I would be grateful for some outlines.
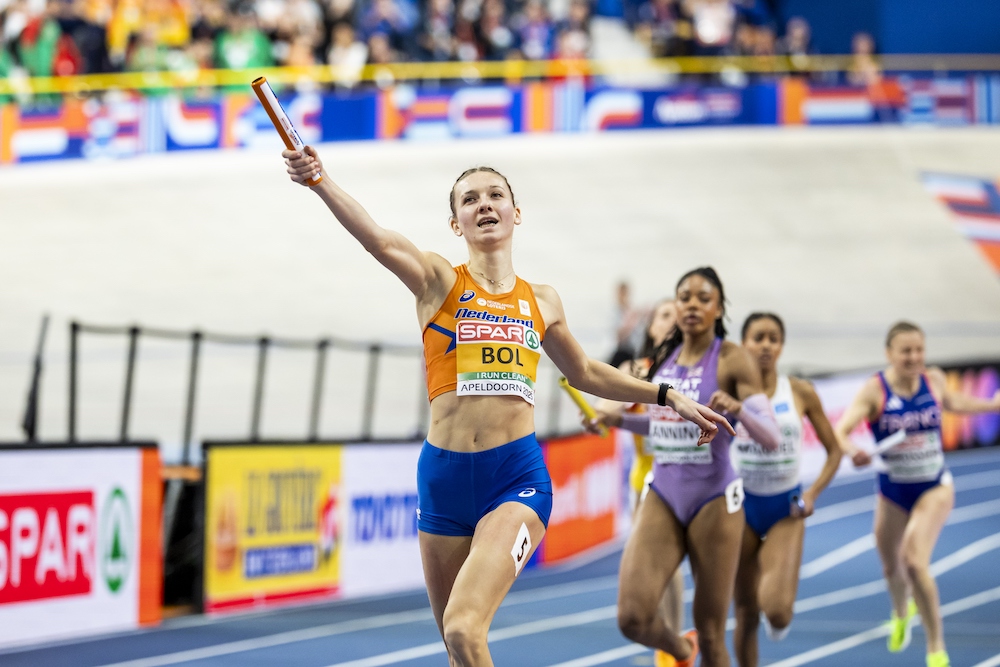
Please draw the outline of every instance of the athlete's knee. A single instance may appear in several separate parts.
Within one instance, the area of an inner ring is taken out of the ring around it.
[[[470,615],[457,614],[451,615],[446,615],[444,622],[444,640],[449,652],[459,664],[474,664],[486,650],[487,642],[487,629]]]
[[[882,557],[882,570],[886,579],[892,579],[903,574],[902,567],[902,555],[898,555],[894,557]]]
[[[769,623],[773,628],[778,630],[786,628],[791,624],[793,617],[793,610],[791,606],[783,606],[770,609],[765,611]]]
[[[724,624],[721,631],[713,626],[704,628],[698,628],[698,642],[700,651],[703,656],[703,660],[707,661],[711,660],[711,664],[716,664],[720,656],[727,656],[726,638]]]
[[[757,627],[759,623],[760,607],[754,602],[739,602],[735,604],[735,616],[747,629],[751,630]]]
[[[908,576],[911,581],[921,577],[929,572],[929,562],[925,557],[914,549],[904,549],[902,556],[902,563]]]
[[[620,603],[618,610],[618,626],[622,635],[633,642],[644,643],[644,639],[649,634],[656,617],[655,610],[645,610],[634,604]]]

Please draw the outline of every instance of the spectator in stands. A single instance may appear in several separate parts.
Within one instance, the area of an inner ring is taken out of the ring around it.
[[[382,32],[375,32],[369,36],[367,42],[368,60],[368,64],[376,65],[396,62],[400,59],[397,53],[392,47],[391,40],[387,34]]]
[[[322,6],[327,24],[332,29],[333,25],[339,22],[347,22],[352,25],[356,25],[357,6],[355,0],[324,0]]]
[[[215,40],[215,59],[218,66],[225,69],[245,69],[249,67],[269,67],[275,63],[271,53],[271,44],[257,26],[257,15],[250,5],[241,5],[230,15],[227,28]]]
[[[149,26],[131,35],[126,53],[125,70],[132,72],[153,72],[167,69],[165,48],[158,42],[155,27]]]
[[[455,9],[454,0],[428,0],[421,25],[421,30],[418,40],[422,58],[428,61],[440,62],[454,60],[456,53],[455,26]]]
[[[572,0],[567,18],[557,24],[555,28],[556,36],[555,57],[563,59],[580,59],[587,58],[590,52],[591,45],[590,24],[591,12],[589,3],[585,0]]]
[[[350,88],[356,85],[360,79],[362,69],[368,59],[368,49],[365,44],[357,40],[355,31],[350,22],[340,21],[335,24],[331,32],[330,40],[331,44],[327,58],[328,64],[337,67],[336,85],[341,88]]]
[[[61,0],[55,4],[54,16],[59,25],[63,35],[61,46],[62,56],[57,55],[57,62],[55,68],[56,76],[106,71],[106,63],[105,32],[102,27],[90,21],[86,14],[86,8],[82,0]],[[66,43],[65,39],[70,39],[72,43]]]
[[[553,27],[545,7],[539,0],[529,0],[522,15],[515,21],[515,30],[519,39],[520,51],[524,58],[531,60],[540,60],[549,58],[552,52],[553,38]]]
[[[392,51],[408,51],[408,46],[411,41],[411,35],[414,25],[400,0],[373,0],[361,18],[359,28],[361,32],[369,41],[369,53],[371,59],[373,48],[370,40],[374,35],[379,34],[387,40]],[[381,51],[381,45],[374,47]]]
[[[468,62],[480,60],[481,54],[479,50],[480,46],[477,39],[475,25],[480,16],[482,0],[459,0],[458,10],[455,21],[456,55],[459,60]]]
[[[743,57],[755,55],[758,47],[758,27],[752,23],[744,21],[739,23],[735,29],[734,33],[734,37],[730,45],[729,52],[732,55]]]
[[[651,312],[650,308],[633,304],[630,284],[623,280],[616,285],[614,326],[616,345],[608,364],[618,368],[625,361],[635,358],[645,333],[645,323],[648,319]]]
[[[643,43],[647,45],[653,57],[672,57],[689,55],[690,51],[691,24],[683,14],[678,0],[649,0],[638,7],[637,13],[636,36]]]
[[[479,21],[476,25],[476,35],[479,46],[479,52],[483,60],[503,60],[511,57],[511,53],[515,46],[515,36],[508,26],[506,10],[503,0],[485,0]]]
[[[691,17],[693,26],[694,48],[694,54],[701,56],[712,56],[724,54],[733,37],[736,24],[736,10],[729,0],[687,0],[685,4],[687,12]]]
[[[191,25],[191,37],[193,41],[207,39],[214,43],[219,36],[227,29],[227,12],[222,0],[200,0],[191,4],[191,11],[189,18]]]
[[[784,37],[778,43],[778,53],[788,57],[789,64],[793,75],[809,75],[809,68],[811,64],[811,56],[817,54],[811,43],[811,30],[807,21],[800,17],[792,17],[787,23]]]
[[[852,56],[847,75],[848,82],[852,85],[859,86],[871,86],[879,83],[881,79],[881,69],[875,58],[875,43],[871,35],[865,32],[857,32],[852,38]]]
[[[316,56],[316,46],[317,37],[316,32],[311,30],[300,30],[292,37],[287,54],[287,58],[283,64],[287,66],[300,67],[310,67],[318,64],[318,60]],[[301,91],[302,87],[297,87]]]
[[[16,53],[21,64],[29,76],[36,77],[45,77],[53,75],[57,49],[62,35],[58,22],[52,17],[52,9],[47,7],[42,13],[34,15],[29,14],[26,22],[17,39]]]

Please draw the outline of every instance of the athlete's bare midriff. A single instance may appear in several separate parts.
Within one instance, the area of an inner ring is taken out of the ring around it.
[[[534,408],[521,398],[514,396],[457,396],[453,390],[435,398],[431,404],[431,421],[427,437],[428,442],[438,448],[460,452],[476,452],[504,445],[534,432]]]

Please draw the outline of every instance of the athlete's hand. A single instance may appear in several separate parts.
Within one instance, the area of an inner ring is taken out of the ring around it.
[[[708,407],[720,413],[727,413],[734,416],[739,414],[743,406],[742,402],[733,397],[726,392],[721,390],[717,390],[711,396],[708,403]]]
[[[851,456],[852,463],[858,468],[867,466],[872,463],[872,458],[870,454],[860,449],[856,449]]]
[[[735,435],[735,431],[727,419],[710,408],[697,402],[678,392],[668,392],[668,402],[675,411],[683,418],[696,424],[701,431],[697,444],[699,446],[710,443],[719,432],[719,425],[732,435]]]
[[[316,151],[310,146],[306,146],[303,151],[289,150],[282,151],[282,155],[286,162],[286,171],[294,182],[307,186],[313,177],[321,173],[323,168],[322,163]]]
[[[812,515],[815,509],[815,498],[808,490],[799,497],[799,503],[793,503],[791,510],[791,516],[799,518],[806,518]]]
[[[619,427],[622,422],[622,416],[620,411],[610,412],[606,411],[595,407],[596,417],[591,420],[581,413],[581,422],[586,431],[597,434],[601,434],[601,427]]]

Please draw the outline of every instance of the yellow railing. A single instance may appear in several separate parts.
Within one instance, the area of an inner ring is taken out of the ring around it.
[[[399,63],[365,66],[360,73],[360,80],[367,82],[438,80],[478,81],[488,79],[516,82],[525,79],[651,74],[709,74],[734,69],[749,73],[840,72],[850,70],[852,60],[850,56],[829,55],[795,59],[782,56],[723,57],[691,57],[656,59],[522,61],[419,63]],[[111,90],[141,90],[249,85],[254,78],[263,75],[274,84],[294,85],[306,81],[322,84],[338,83],[348,77],[359,78],[332,66],[319,65],[310,67],[265,68],[252,70],[200,70],[184,72],[147,72],[28,78],[0,78],[0,95],[75,94]],[[886,55],[878,58],[879,65],[886,71],[961,71],[1000,72],[1000,54],[928,55]]]

